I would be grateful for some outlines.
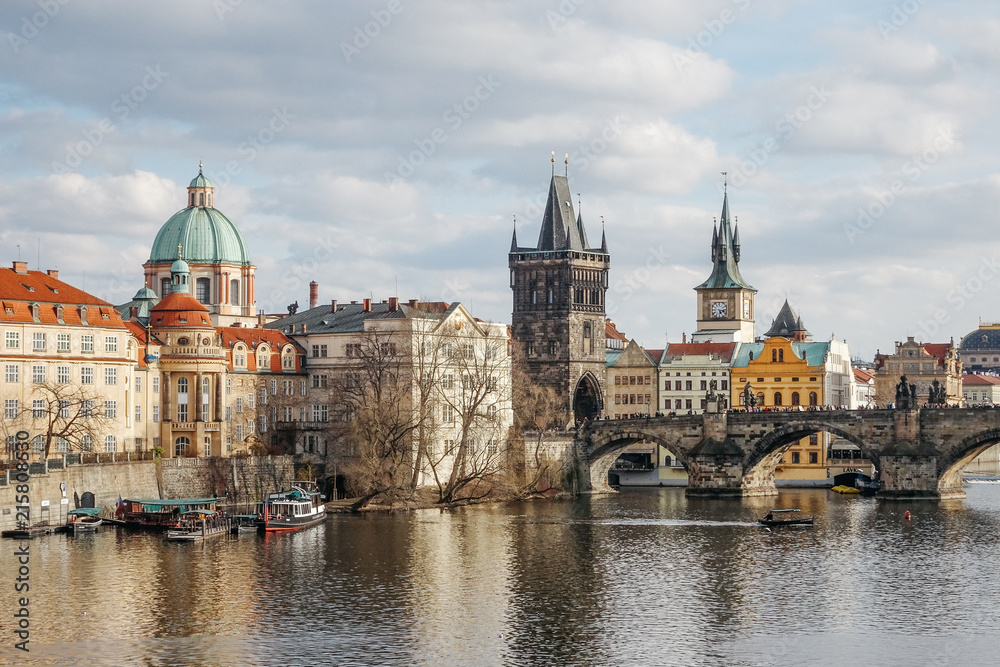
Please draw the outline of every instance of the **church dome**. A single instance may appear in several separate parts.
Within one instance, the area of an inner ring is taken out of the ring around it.
[[[213,207],[214,187],[209,179],[203,176],[201,169],[188,188],[188,206],[174,214],[160,229],[154,240],[148,264],[171,264],[178,258],[179,250],[186,261],[195,263],[251,265],[245,241],[235,224],[221,212]]]
[[[983,325],[981,324],[980,328],[964,336],[960,342],[959,349],[964,351],[979,350],[995,350],[1000,349],[1000,326],[995,324]]]

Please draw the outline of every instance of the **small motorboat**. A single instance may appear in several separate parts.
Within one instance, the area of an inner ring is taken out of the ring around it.
[[[82,532],[87,532],[96,531],[103,521],[99,514],[101,508],[76,508],[67,513],[68,522],[66,527],[74,534]]]
[[[760,524],[771,527],[776,526],[807,525],[813,525],[815,518],[811,516],[805,517],[789,513],[797,513],[802,511],[799,509],[773,509],[766,516],[757,520]]]

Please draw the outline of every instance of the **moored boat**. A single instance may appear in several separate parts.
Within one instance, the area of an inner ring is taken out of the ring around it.
[[[263,502],[257,504],[257,529],[261,532],[284,532],[296,530],[319,523],[325,519],[325,507],[321,496],[314,483],[308,482],[295,482],[291,489],[268,495]]]
[[[168,499],[157,500],[127,499],[120,500],[116,515],[128,527],[156,530],[180,529],[182,525],[182,515],[190,510],[217,511],[217,505],[223,498]]]
[[[227,533],[230,529],[230,523],[228,518],[216,511],[210,510],[190,510],[182,513],[180,521],[180,528],[166,531],[166,539],[172,541],[197,541],[210,537]]]
[[[100,508],[77,508],[67,512],[67,529],[74,533],[87,532],[96,531],[99,526],[103,523],[103,519],[99,516],[100,512]]]
[[[758,519],[758,523],[767,526],[813,525],[814,521],[814,517],[810,516],[796,518],[796,515],[785,513],[796,513],[802,511],[799,509],[776,509],[770,511],[765,517]],[[780,514],[780,517],[776,517],[775,514]]]

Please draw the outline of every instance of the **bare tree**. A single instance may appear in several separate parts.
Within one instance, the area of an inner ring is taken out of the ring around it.
[[[411,468],[413,456],[413,442],[420,424],[419,413],[412,408],[412,375],[408,351],[397,343],[393,334],[372,330],[360,337],[351,354],[353,362],[332,380],[331,394],[335,408],[329,432],[332,437],[332,458],[339,463],[351,488],[350,492],[358,497],[353,509],[359,509],[377,498],[391,504],[411,495]]]
[[[42,443],[40,457],[47,458],[54,449],[59,453],[92,451],[97,443],[107,434],[113,434],[124,406],[102,398],[99,394],[84,385],[47,382],[32,385],[29,402],[18,400],[16,408],[6,403],[3,424],[4,435],[11,435],[23,427]]]

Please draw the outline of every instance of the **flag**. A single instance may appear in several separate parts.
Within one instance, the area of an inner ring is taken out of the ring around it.
[[[125,503],[120,494],[118,500],[116,507],[115,515],[116,517],[121,516],[124,512]]]

